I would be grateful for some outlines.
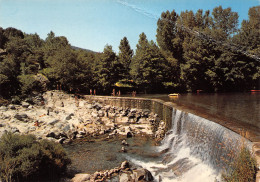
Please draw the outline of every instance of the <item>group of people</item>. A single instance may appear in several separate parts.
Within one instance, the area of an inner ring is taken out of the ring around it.
[[[112,96],[121,96],[121,92],[120,89],[117,93],[115,89],[113,89],[111,95]],[[96,89],[92,90],[91,88],[90,90],[90,95],[96,95]],[[132,91],[132,97],[136,97],[136,91]]]
[[[93,95],[96,95],[96,89],[94,89]],[[92,95],[92,89],[90,89],[90,95]]]
[[[113,96],[121,96],[121,92],[120,89],[117,93],[114,88],[111,94]]]

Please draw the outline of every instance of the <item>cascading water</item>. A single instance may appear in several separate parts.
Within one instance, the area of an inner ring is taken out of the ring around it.
[[[155,151],[159,153],[159,157],[155,160],[151,161],[147,160],[134,158],[129,155],[128,160],[151,171],[156,181],[183,181],[204,182],[221,181],[221,173],[224,169],[228,169],[229,164],[232,160],[232,156],[238,151],[243,142],[246,146],[251,146],[251,143],[240,135],[218,124],[198,116],[175,109],[173,109],[172,120],[172,128],[167,133],[165,137],[162,141],[160,147],[155,147]]]

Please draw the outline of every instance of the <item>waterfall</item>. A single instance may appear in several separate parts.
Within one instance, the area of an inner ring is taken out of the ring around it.
[[[172,127],[166,134],[159,147],[155,147],[155,151],[160,154],[158,158],[153,161],[138,159],[128,156],[129,160],[134,163],[150,170],[157,181],[180,181],[184,182],[188,181],[199,182],[203,181],[204,182],[220,181],[223,170],[228,168],[229,165],[232,160],[232,156],[237,152],[243,143],[247,146],[251,146],[250,142],[240,135],[216,123],[190,113],[175,109],[173,109],[172,116]]]

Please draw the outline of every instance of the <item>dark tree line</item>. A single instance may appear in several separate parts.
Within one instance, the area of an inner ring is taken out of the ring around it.
[[[252,89],[259,89],[260,83],[260,60],[247,55],[246,53],[260,57],[260,5],[249,9],[249,20],[244,20],[238,29],[238,14],[229,8],[224,9],[220,6],[215,8],[212,12],[200,10],[196,12],[186,11],[177,14],[174,10],[163,12],[157,22],[157,43],[147,40],[145,33],[141,33],[134,52],[125,36],[120,42],[119,53],[115,53],[110,45],[106,45],[102,53],[97,53],[80,49],[74,49],[69,43],[66,37],[56,35],[51,31],[44,41],[36,34],[27,34],[14,28],[0,29],[0,95],[7,98],[14,95],[25,95],[35,91],[60,88],[66,91],[88,93],[90,89],[96,89],[99,93],[109,94],[114,87],[127,88],[125,91],[135,90],[152,93],[179,92],[202,90],[210,92],[223,91],[244,91]]]

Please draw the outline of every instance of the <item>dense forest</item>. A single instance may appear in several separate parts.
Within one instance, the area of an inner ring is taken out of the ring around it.
[[[260,6],[250,8],[248,13],[249,19],[242,22],[241,26],[238,25],[238,13],[234,12],[229,8],[224,9],[220,6],[210,11],[197,10],[197,12],[187,11],[177,14],[174,10],[163,12],[157,22],[157,32],[156,36],[157,42],[147,40],[145,33],[141,33],[135,51],[131,48],[127,38],[123,37],[119,45],[119,54],[115,53],[110,45],[106,45],[102,53],[98,53],[76,48],[70,45],[66,37],[62,36],[57,36],[51,31],[43,41],[37,34],[27,34],[15,28],[0,28],[0,94],[2,98],[8,98],[30,94],[34,91],[38,92],[50,89],[60,89],[71,92],[88,93],[90,89],[96,89],[98,94],[110,94],[113,88],[120,89],[124,92],[136,90],[139,92],[156,93],[183,92],[193,92],[197,90],[208,92],[246,91],[252,89],[259,89],[260,85]]]

